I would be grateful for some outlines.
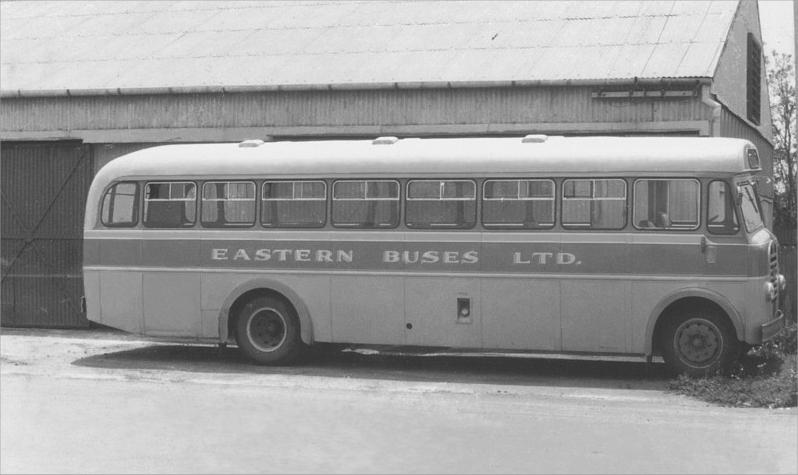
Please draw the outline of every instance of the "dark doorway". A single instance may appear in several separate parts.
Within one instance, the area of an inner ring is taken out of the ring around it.
[[[81,309],[80,299],[83,294],[82,265],[82,238],[83,220],[86,197],[93,175],[91,146],[73,142],[3,142],[0,146],[0,159],[2,178],[2,227],[0,231],[2,274],[2,325],[18,327],[87,327],[89,323]]]

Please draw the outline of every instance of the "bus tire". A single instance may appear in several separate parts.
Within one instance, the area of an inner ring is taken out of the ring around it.
[[[693,377],[701,377],[716,374],[726,369],[739,355],[740,346],[733,328],[728,319],[717,311],[710,308],[695,307],[697,308],[682,308],[680,312],[666,321],[660,336],[660,344],[665,362],[671,371]]]
[[[266,365],[283,365],[293,363],[305,348],[301,340],[299,320],[293,307],[282,299],[264,296],[258,296],[246,302],[236,316],[235,335],[238,346],[250,360],[257,364]]]

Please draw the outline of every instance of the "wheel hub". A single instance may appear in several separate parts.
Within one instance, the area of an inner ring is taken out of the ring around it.
[[[676,332],[676,343],[681,357],[688,362],[696,364],[701,364],[709,362],[716,358],[721,348],[721,340],[720,333],[717,327],[710,322],[700,319],[693,319],[686,322],[681,325]]]
[[[271,310],[262,310],[252,316],[249,323],[249,332],[253,344],[263,351],[269,351],[279,347],[285,338],[286,332],[285,324],[280,314]]]

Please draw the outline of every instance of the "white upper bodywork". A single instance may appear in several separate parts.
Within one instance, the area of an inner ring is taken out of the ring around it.
[[[278,178],[311,177],[319,178],[374,177],[400,178],[426,176],[449,177],[498,177],[522,174],[556,176],[614,175],[619,176],[662,175],[696,175],[728,176],[733,174],[758,171],[748,167],[746,155],[752,144],[746,140],[726,138],[639,137],[549,137],[540,142],[524,143],[520,137],[500,138],[401,139],[391,143],[377,143],[371,140],[356,140],[285,142],[268,142],[258,146],[241,146],[237,143],[169,145],[144,149],[113,160],[97,173],[89,193],[86,220],[88,229],[94,225],[101,192],[112,182],[127,179],[159,179],[174,177],[201,179],[210,178]]]
[[[447,176],[519,173],[584,174],[617,174],[655,172],[692,173],[739,173],[751,170],[745,160],[745,148],[754,146],[746,140],[726,138],[606,137],[549,137],[540,142],[525,143],[518,138],[401,139],[392,144],[369,140],[354,140],[283,142],[268,142],[258,146],[241,146],[237,143],[169,145],[154,147],[132,153],[112,161],[98,173],[97,180],[130,176],[261,176],[299,176],[336,177],[353,175],[398,177],[441,173]]]

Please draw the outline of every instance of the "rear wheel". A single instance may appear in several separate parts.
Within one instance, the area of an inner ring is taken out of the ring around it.
[[[671,370],[678,373],[696,377],[714,374],[726,368],[739,354],[739,344],[732,326],[726,317],[711,309],[700,308],[693,310],[683,309],[666,322],[661,333],[660,343],[665,361]]]
[[[300,328],[298,318],[292,306],[278,298],[261,296],[253,298],[243,305],[237,316],[235,328],[235,335],[239,348],[252,360],[258,364],[276,365],[291,363],[298,357],[304,347],[300,335]]]

